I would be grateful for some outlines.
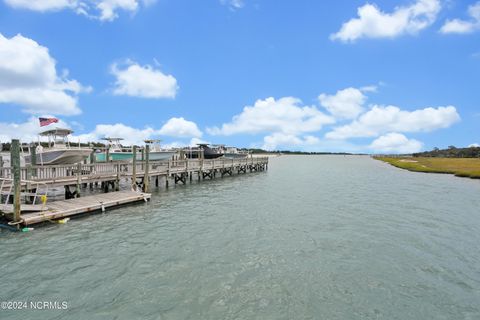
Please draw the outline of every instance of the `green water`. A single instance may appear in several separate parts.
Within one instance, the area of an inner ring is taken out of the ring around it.
[[[0,319],[405,319],[480,319],[480,181],[433,174],[411,173],[365,157],[321,156],[286,156],[271,159],[268,172],[249,174],[155,191],[151,203],[125,207],[102,214],[71,220],[67,225],[48,225],[29,233],[0,232],[0,301],[67,301],[67,310],[0,310]]]

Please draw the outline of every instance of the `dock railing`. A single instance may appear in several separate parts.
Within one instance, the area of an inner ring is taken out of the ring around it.
[[[21,180],[21,185],[23,189],[20,194],[22,200],[23,198],[26,205],[27,198],[30,205],[37,205],[40,198],[43,205],[46,204],[49,187],[48,189],[48,184],[40,181],[25,180]],[[6,211],[10,205],[10,200],[13,199],[13,179],[5,178],[0,178],[0,196],[1,202],[0,211]]]
[[[99,180],[117,177],[128,177],[132,176],[134,162],[126,161],[107,162],[84,164],[23,166],[20,169],[22,184],[29,182],[34,183],[44,182],[50,184],[64,184],[70,181],[73,183],[78,180],[82,181],[87,180]],[[220,158],[216,159],[198,159],[172,160],[166,161],[164,160],[136,161],[136,176],[144,175],[147,163],[149,176],[157,176],[166,175],[184,172],[214,170],[230,167],[234,167],[268,163],[268,157],[237,159]],[[0,179],[13,179],[13,171],[11,167],[0,167]]]

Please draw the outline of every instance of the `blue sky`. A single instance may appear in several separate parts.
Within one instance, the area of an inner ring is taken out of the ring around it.
[[[451,0],[352,1],[194,0],[48,0],[0,0],[0,140],[5,141],[15,136],[27,142],[40,130],[36,118],[40,116],[56,116],[75,131],[74,139],[95,140],[107,135],[121,135],[130,143],[138,143],[144,138],[161,137],[166,145],[174,146],[202,141],[247,147],[317,151],[390,152],[412,152],[451,145],[464,146],[480,142],[480,2]]]

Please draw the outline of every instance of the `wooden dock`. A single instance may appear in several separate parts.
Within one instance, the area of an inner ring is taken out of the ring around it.
[[[20,215],[21,221],[18,222],[26,226],[43,222],[69,217],[74,215],[92,212],[101,210],[104,211],[108,208],[140,201],[147,201],[151,199],[151,194],[131,191],[120,191],[115,192],[99,194],[72,199],[59,201],[54,201],[46,205],[46,210],[24,214]]]
[[[72,165],[53,165],[45,166],[31,165],[21,168],[19,158],[19,140],[12,140],[12,167],[0,167],[0,212],[9,219],[11,224],[26,225],[68,217],[74,215],[107,208],[137,201],[148,201],[151,196],[149,192],[150,185],[154,181],[157,188],[159,184],[159,178],[164,178],[165,185],[168,189],[169,182],[185,184],[195,178],[201,180],[247,173],[268,170],[268,157],[233,159],[226,158],[210,159],[189,159],[162,161],[149,161],[147,146],[144,160],[140,161],[133,157],[133,161],[127,162],[80,163]],[[48,190],[55,187],[65,187],[65,200],[57,201],[47,201]],[[92,190],[99,186],[102,193],[81,197],[82,190],[88,187]],[[120,191],[120,183],[124,179],[131,187],[131,191]]]
[[[66,165],[36,166],[20,167],[20,178],[25,186],[27,180],[31,183],[41,183],[50,187],[69,186],[75,186],[79,184],[106,182],[118,182],[121,178],[138,179],[162,177],[172,178],[177,183],[181,182],[185,183],[185,176],[195,175],[203,179],[208,178],[214,178],[213,174],[222,176],[229,175],[233,175],[233,173],[241,173],[261,171],[265,170],[268,164],[268,158],[250,158],[246,159],[216,159],[212,160],[202,159],[175,160],[165,161],[155,161],[117,162]],[[7,179],[13,179],[13,170],[9,167],[0,168],[0,178]],[[11,187],[5,184],[3,189]]]

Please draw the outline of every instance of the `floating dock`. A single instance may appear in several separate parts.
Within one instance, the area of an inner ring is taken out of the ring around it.
[[[38,223],[69,217],[74,215],[97,211],[101,211],[104,212],[107,208],[142,201],[146,202],[151,199],[151,194],[132,191],[119,191],[117,192],[99,194],[73,199],[58,201],[53,201],[50,203],[46,204],[44,210],[21,215],[21,224],[26,226]]]
[[[12,167],[0,167],[0,214],[7,218],[12,225],[28,225],[66,217],[139,201],[148,201],[151,197],[149,191],[152,181],[158,188],[160,177],[164,179],[167,189],[170,181],[175,184],[181,183],[185,184],[194,179],[201,180],[247,173],[268,170],[268,157],[233,159],[224,158],[212,159],[189,159],[162,161],[149,161],[148,147],[145,154],[145,160],[141,161],[135,158],[130,162],[81,163],[72,165],[54,165],[44,166],[32,165],[20,167],[18,147],[12,140]],[[47,195],[50,188],[65,187],[65,200],[55,201],[47,201]],[[102,193],[85,196],[81,196],[83,190],[90,187],[91,193],[99,188]],[[131,185],[131,191],[119,191],[121,180]]]

